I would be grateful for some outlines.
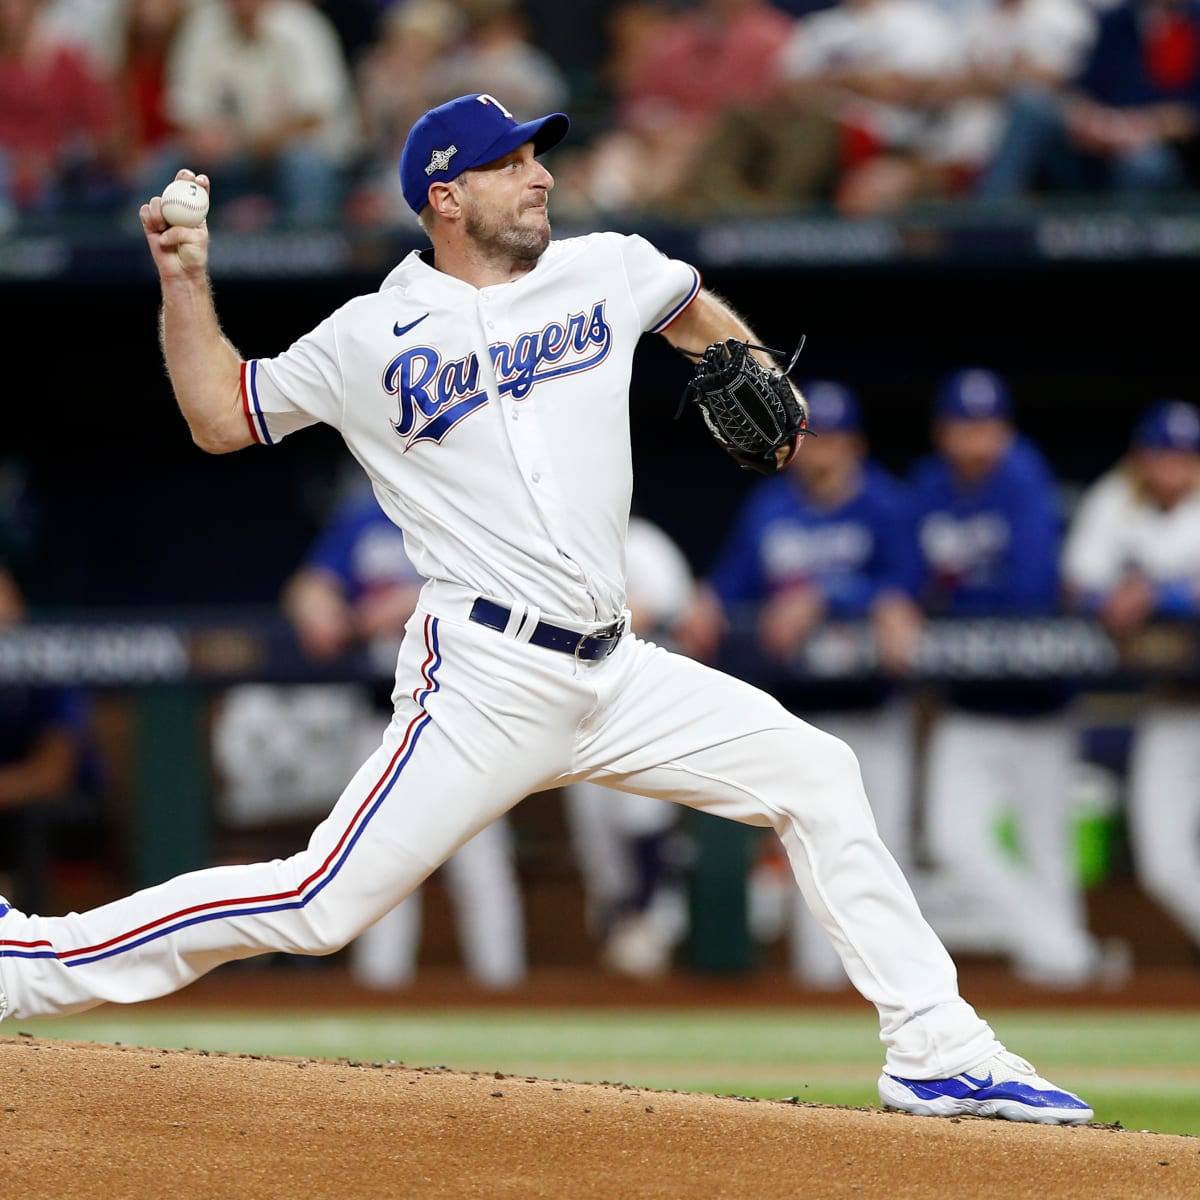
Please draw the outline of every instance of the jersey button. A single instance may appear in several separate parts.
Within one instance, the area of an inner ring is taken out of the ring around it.
[[[533,482],[536,483],[540,482],[541,476],[539,472],[534,472],[531,477]]]

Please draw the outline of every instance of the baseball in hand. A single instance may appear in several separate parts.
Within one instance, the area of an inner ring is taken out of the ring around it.
[[[209,210],[209,194],[205,188],[191,180],[176,179],[166,186],[161,196],[161,206],[163,218],[171,225],[195,227],[203,223]]]

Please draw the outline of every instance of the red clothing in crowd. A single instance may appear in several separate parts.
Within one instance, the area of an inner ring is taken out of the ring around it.
[[[65,159],[85,147],[92,150],[109,135],[112,107],[111,90],[83,53],[67,45],[42,43],[20,58],[0,56],[0,150],[10,155],[12,170],[12,196],[18,207],[34,207]]]
[[[659,33],[640,61],[623,104],[622,123],[633,126],[658,123],[659,119],[708,121],[733,104],[757,102],[769,98],[779,81],[779,53],[795,25],[790,17],[780,11],[765,5],[752,7],[724,21],[704,13],[683,14]]]
[[[132,127],[130,131],[135,146],[141,151],[159,147],[175,129],[166,114],[165,98],[165,59],[134,60],[125,71],[124,86],[126,106]]]

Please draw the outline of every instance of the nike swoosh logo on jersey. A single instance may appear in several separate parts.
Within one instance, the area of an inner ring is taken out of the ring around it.
[[[402,336],[413,329],[431,314],[427,313],[407,324],[402,326],[396,322],[394,326],[394,334],[398,337]]]

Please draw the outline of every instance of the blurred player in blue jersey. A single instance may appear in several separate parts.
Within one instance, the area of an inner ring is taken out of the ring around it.
[[[812,380],[801,387],[810,404],[809,428],[816,434],[784,472],[756,485],[740,512],[724,552],[710,578],[706,622],[710,637],[737,607],[755,607],[761,644],[772,657],[784,658],[797,651],[826,620],[870,618],[884,667],[899,667],[909,656],[921,619],[912,597],[918,567],[906,488],[867,456],[858,396],[843,383]],[[816,682],[808,678],[778,698],[792,711],[854,746],[882,840],[907,873],[911,865],[912,708],[886,678],[869,681]],[[847,981],[835,952],[789,880],[787,888],[792,971],[813,987],[844,986]]]
[[[284,589],[283,605],[305,652],[317,660],[336,657],[356,645],[373,644],[391,657],[385,675],[390,675],[403,632],[424,581],[410,562],[400,529],[384,514],[371,492],[360,492],[338,507],[305,561]],[[526,969],[525,931],[521,895],[514,865],[511,826],[502,816],[465,844],[444,864],[444,877],[453,903],[464,960],[470,975],[483,986],[503,989],[523,980]],[[382,989],[406,986],[415,974],[422,914],[420,889],[359,936],[350,948],[351,975],[365,986]],[[377,688],[375,716],[363,731],[363,746],[352,749],[351,756],[356,762],[366,744],[374,745],[391,712],[391,680]]]
[[[1070,841],[1069,803],[1074,746],[1069,690],[1055,682],[982,683],[948,685],[927,746],[925,827],[927,846],[950,895],[976,906],[1018,974],[1032,984],[1068,987],[1092,981],[1101,967],[1101,951],[1088,929]],[[1056,614],[1060,601],[1058,567],[1061,527],[1055,480],[1039,449],[1013,429],[1009,387],[992,371],[971,368],[946,376],[935,398],[934,454],[917,465],[912,475],[921,566],[919,594],[926,612],[933,616],[1029,618]],[[1015,825],[1020,857],[1005,848],[999,831],[1007,818]]]

